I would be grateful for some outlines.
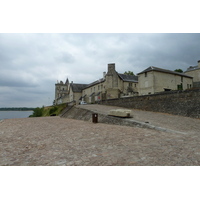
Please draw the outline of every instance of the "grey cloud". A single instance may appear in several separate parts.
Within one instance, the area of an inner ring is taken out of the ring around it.
[[[191,34],[143,34],[141,39],[140,45],[133,48],[129,51],[135,52],[133,56],[129,55],[129,62],[135,63],[135,64],[140,66],[147,67],[152,65],[160,67],[166,67],[172,70],[178,67],[181,68],[186,68],[193,63],[195,64],[198,59],[198,53],[200,49],[198,45],[197,45],[200,38],[199,34],[195,35]]]
[[[200,50],[200,34],[129,34],[108,33],[102,34],[80,34],[0,34],[0,98],[6,98],[3,103],[10,102],[14,99],[13,104],[18,105],[21,103],[33,105],[42,106],[50,98],[52,103],[54,96],[54,85],[58,79],[65,81],[67,77],[71,81],[83,83],[87,83],[92,82],[102,77],[102,73],[107,70],[107,64],[112,62],[116,63],[116,70],[121,73],[130,70],[137,73],[152,65],[173,70],[180,67],[184,70],[191,65],[195,65],[200,58],[199,54]]]
[[[69,63],[73,63],[75,60],[74,56],[69,53],[65,52],[61,53],[59,55],[55,56],[55,62],[60,62]]]

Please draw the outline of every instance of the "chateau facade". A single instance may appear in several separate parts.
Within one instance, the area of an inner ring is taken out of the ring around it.
[[[77,105],[80,101],[84,101],[88,103],[93,103],[97,102],[101,100],[118,98],[122,98],[127,96],[131,96],[138,95],[138,77],[133,75],[127,75],[118,73],[115,69],[115,65],[116,64],[112,63],[108,65],[108,72],[103,72],[103,76],[101,79],[97,80],[96,81],[89,84],[81,84],[73,83],[72,81],[70,84],[68,78],[65,83],[62,82],[55,84],[55,98],[54,103],[55,105],[74,101]]]
[[[123,98],[133,96],[142,95],[153,94],[165,91],[176,90],[184,90],[188,89],[193,88],[193,83],[200,86],[200,61],[198,61],[198,66],[188,68],[187,72],[179,73],[174,71],[158,68],[153,66],[148,68],[137,74],[137,76],[133,75],[128,75],[122,74],[117,72],[115,68],[115,63],[108,64],[107,73],[103,71],[103,77],[89,84],[69,83],[68,78],[65,83],[61,81],[55,84],[55,98],[54,103],[55,105],[63,103],[75,102],[78,105],[81,101],[85,101],[87,103],[96,103],[99,101],[109,99]]]

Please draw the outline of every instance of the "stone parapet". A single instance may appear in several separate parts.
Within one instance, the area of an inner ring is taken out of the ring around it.
[[[179,115],[196,118],[200,118],[200,89],[193,89],[195,90],[176,91],[162,92],[164,93],[148,95],[131,97],[127,98],[122,98],[106,100],[100,102],[100,104],[107,105],[118,106],[126,108],[140,109],[143,110],[156,112],[171,113],[169,114]]]

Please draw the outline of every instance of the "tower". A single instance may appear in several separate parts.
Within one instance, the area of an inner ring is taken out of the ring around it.
[[[59,102],[62,102],[62,98],[68,94],[69,94],[69,82],[68,78],[67,78],[65,83],[62,82],[64,81],[57,82],[55,85],[55,104],[59,104]]]

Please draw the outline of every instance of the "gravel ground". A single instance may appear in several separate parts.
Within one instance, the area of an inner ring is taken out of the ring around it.
[[[168,133],[155,130],[135,127],[112,125],[98,123],[96,124],[89,122],[57,117],[44,117],[41,118],[7,119],[0,122],[0,165],[25,166],[55,166],[68,165],[73,166],[77,165],[82,166],[126,166],[130,165],[149,166],[167,166],[200,165],[200,141],[199,132],[191,131],[187,134]]]

